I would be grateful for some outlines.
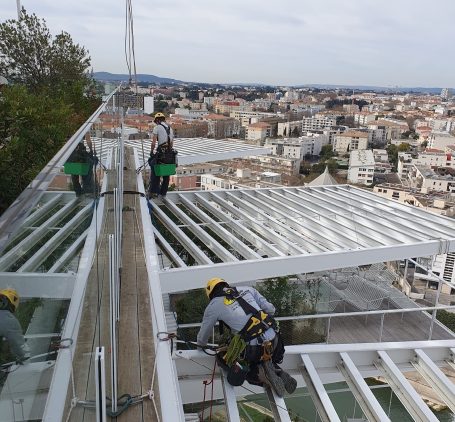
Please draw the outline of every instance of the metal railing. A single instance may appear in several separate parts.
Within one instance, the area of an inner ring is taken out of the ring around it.
[[[314,323],[316,321],[322,321],[324,322],[315,333],[321,336],[321,326],[323,329],[322,335],[325,339],[319,342],[330,343],[334,320],[342,318],[362,318],[364,325],[368,325],[368,318],[375,317],[379,317],[379,323],[370,323],[370,334],[374,333],[373,328],[377,330],[377,335],[373,341],[382,342],[391,340],[384,340],[384,329],[387,323],[386,316],[391,315],[402,315],[402,320],[404,315],[411,314],[417,312],[421,312],[425,319],[421,321],[429,323],[426,331],[422,325],[422,334],[427,334],[418,339],[412,340],[432,340],[435,324],[439,327],[449,336],[455,338],[455,333],[453,333],[446,327],[438,321],[433,319],[431,315],[427,313],[429,311],[434,313],[435,310],[455,310],[455,305],[450,306],[428,307],[423,307],[400,309],[387,309],[370,311],[352,312],[314,314],[295,316],[276,317],[276,320],[280,322],[281,332],[286,338],[286,329],[282,324],[288,322],[301,322]],[[191,334],[196,334],[194,329],[200,327],[201,323],[178,324],[178,330],[190,330]],[[214,332],[212,340],[212,343],[216,343],[217,338]],[[292,344],[304,344],[309,342],[302,341]],[[186,338],[186,340],[195,341],[195,338]],[[306,340],[302,336],[301,340]],[[299,336],[293,336],[298,339]]]

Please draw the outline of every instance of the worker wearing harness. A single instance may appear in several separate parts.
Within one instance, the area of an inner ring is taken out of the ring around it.
[[[241,385],[245,379],[250,383],[261,385],[265,384],[273,388],[279,396],[283,396],[285,392],[293,393],[297,385],[296,380],[277,365],[282,362],[284,354],[284,346],[276,322],[273,317],[276,308],[269,302],[255,289],[251,287],[231,287],[222,278],[212,278],[207,282],[206,292],[210,302],[205,311],[201,327],[197,337],[198,345],[205,346],[217,321],[219,321],[221,326],[226,325],[230,330],[232,335],[227,350],[218,354],[218,362],[228,370],[228,381],[233,385]]]
[[[18,363],[22,363],[30,358],[30,352],[28,346],[24,340],[24,338],[20,324],[14,314],[19,304],[19,296],[15,290],[10,288],[0,290],[0,340],[3,336],[8,341],[10,348]]]

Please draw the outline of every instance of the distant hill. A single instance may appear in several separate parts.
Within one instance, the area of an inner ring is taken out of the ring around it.
[[[158,76],[146,74],[137,74],[137,81],[140,82],[154,83],[165,84],[176,84],[183,83],[183,81],[178,80],[170,78],[163,78]],[[129,74],[114,74],[107,72],[94,72],[93,76],[97,80],[107,82],[114,81],[118,82],[123,81],[128,82],[129,78]]]
[[[436,95],[440,94],[442,88],[436,87],[389,87],[361,85],[346,85],[324,84],[303,84],[299,85],[294,85],[295,88],[304,88],[333,89],[353,90],[368,91],[394,93],[408,93],[415,92]],[[242,83],[226,83],[212,84],[200,82],[187,82],[170,78],[166,78],[148,74],[137,74],[137,78],[138,82],[165,84],[173,84],[192,83],[203,86],[203,85],[210,86],[218,85],[223,86],[255,86],[260,87],[266,85],[259,83],[252,84]],[[97,80],[107,82],[113,81],[118,82],[123,81],[127,82],[129,79],[129,75],[125,74],[114,74],[107,72],[94,72],[94,78]]]
[[[355,90],[368,91],[395,93],[395,92],[406,93],[415,92],[432,94],[433,95],[437,95],[441,93],[442,88],[436,87],[398,87],[400,86],[392,87],[371,86],[357,85],[344,85],[322,84],[307,84],[305,85],[300,85],[297,87],[302,87],[325,89],[340,89],[347,90],[351,89]]]

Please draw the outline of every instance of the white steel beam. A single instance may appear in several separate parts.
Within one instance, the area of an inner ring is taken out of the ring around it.
[[[265,390],[270,406],[272,412],[274,416],[274,421],[285,422],[292,422],[284,400],[283,398],[278,396],[269,386]]]
[[[328,252],[317,254],[280,257],[271,257],[260,261],[256,260],[248,260],[230,263],[221,263],[210,265],[195,266],[184,269],[172,269],[160,273],[160,280],[162,285],[163,293],[171,293],[191,289],[200,288],[205,280],[215,277],[222,277],[234,284],[238,284],[247,281],[267,278],[337,269],[388,261],[392,261],[420,256],[429,256],[438,254],[442,245],[438,239],[425,242],[405,245],[387,246],[377,248],[361,249],[357,250]],[[455,250],[455,241],[451,241],[448,245],[450,250]]]
[[[378,360],[374,363],[382,372],[388,383],[392,389],[413,419],[418,422],[437,422],[438,420],[419,395],[412,387],[390,357],[385,351],[378,350]]]
[[[165,226],[186,248],[189,254],[193,256],[196,261],[201,264],[212,264],[212,262],[208,256],[204,254],[184,232],[174,224],[172,220],[158,207],[160,206],[154,206],[152,211],[160,220]]]
[[[393,240],[394,239],[393,243],[413,241],[413,239],[418,240],[419,236],[415,236],[409,230],[403,229],[400,225],[394,224],[394,219],[377,218],[378,211],[371,206],[361,208],[356,201],[338,194],[331,192],[314,192],[301,189],[297,191],[305,198],[318,204],[323,201],[326,205],[332,209],[335,207],[339,208],[340,214],[344,213],[351,214],[353,218],[351,220],[355,226],[359,222],[363,222],[366,226],[383,233]]]
[[[92,210],[92,204],[90,203],[81,210],[69,221],[64,226],[58,230],[56,234],[49,239],[41,248],[20,267],[16,272],[30,272],[37,268],[60,244],[62,242],[80,225],[82,224],[87,216]]]
[[[446,227],[446,224],[451,221],[451,218],[438,214],[433,219],[433,214],[426,211],[421,208],[393,201],[392,202],[376,194],[368,192],[362,189],[355,188],[348,185],[339,185],[336,190],[339,191],[349,192],[358,197],[362,197],[376,205],[379,209],[383,210],[384,207],[393,208],[411,221],[421,220],[422,225],[431,224],[433,229],[439,231],[443,234],[452,232],[452,235],[455,235],[455,231],[453,229]]]
[[[182,203],[197,217],[203,222],[207,224],[209,228],[222,238],[236,250],[239,254],[248,259],[249,258],[251,259],[260,258],[260,255],[248,247],[234,236],[220,224],[209,217],[206,213],[196,206],[184,196],[182,195],[178,197]]]
[[[74,242],[53,265],[48,271],[48,273],[58,272],[76,253],[82,246],[87,236],[89,229],[86,229]]]
[[[338,368],[343,375],[350,389],[365,415],[370,422],[390,422],[390,419],[384,411],[372,392],[354,363],[347,352],[340,352],[341,361]]]
[[[224,369],[220,369],[221,375],[221,379],[224,396],[227,416],[229,422],[239,422],[241,421],[238,408],[237,403],[234,387],[230,385],[227,381],[227,375]]]
[[[270,191],[268,196],[264,195],[261,191],[257,191],[257,195],[264,198],[264,200],[278,209],[279,209],[287,215],[292,214],[295,219],[300,220],[300,226],[303,221],[308,221],[315,226],[317,235],[323,233],[327,236],[339,236],[346,239],[350,242],[352,242],[352,230],[353,232],[352,224],[350,225],[345,224],[343,220],[330,217],[323,212],[313,216],[314,212],[304,213],[299,210],[300,206],[305,207],[300,203],[292,200],[294,208],[292,208],[286,204],[285,196],[274,191]],[[372,236],[367,236],[363,230],[355,237],[355,241],[362,246],[380,245],[384,244]],[[281,196],[280,200],[273,198],[274,194]],[[322,229],[317,230],[318,226]]]
[[[59,193],[61,194],[56,194],[39,208],[37,209],[25,219],[23,224],[20,227],[23,228],[35,225],[36,221],[37,221],[56,205],[63,199],[63,194]]]
[[[152,328],[155,339],[154,343],[155,357],[155,365],[157,372],[157,376],[159,392],[161,416],[163,421],[184,422],[185,420],[180,390],[178,382],[176,367],[172,359],[170,341],[158,341],[158,332],[167,332],[167,327],[163,302],[163,293],[160,287],[158,270],[159,266],[157,253],[148,206],[146,199],[141,197],[139,200],[143,235],[145,260],[148,276],[150,307],[150,313],[152,320]],[[137,185],[138,191],[144,194],[145,190],[143,185],[142,174],[137,175]],[[136,151],[135,155],[136,169],[138,166],[138,156]],[[153,390],[153,384],[149,389]]]
[[[199,203],[203,205],[205,209],[214,215],[222,221],[229,225],[229,228],[245,239],[259,250],[264,252],[269,256],[284,256],[285,254],[280,250],[266,241],[266,240],[251,231],[246,227],[226,213],[224,213],[214,206],[199,193],[195,193],[195,197]]]
[[[206,232],[190,218],[178,207],[173,202],[169,202],[168,207],[177,218],[188,226],[188,229],[214,253],[224,262],[238,261],[238,259],[233,255],[223,246]]]
[[[357,237],[361,238],[370,239],[381,244],[390,244],[390,242],[397,243],[396,234],[392,231],[388,234],[371,226],[374,220],[356,212],[352,212],[346,208],[346,204],[342,207],[338,207],[334,201],[326,204],[322,205],[319,197],[318,200],[309,201],[306,196],[300,195],[290,191],[285,190],[281,193],[277,191],[273,190],[270,196],[277,197],[281,201],[289,202],[304,216],[310,213],[315,215],[312,217],[328,221],[335,226],[344,226],[347,230],[354,231]],[[355,216],[355,220],[346,215]]]
[[[298,253],[308,253],[307,249],[314,248],[312,251],[320,251],[322,247],[317,247],[313,244],[308,245],[304,238],[302,238],[302,234],[296,231],[295,228],[289,225],[287,219],[280,220],[271,216],[271,210],[262,211],[263,208],[245,201],[237,195],[231,192],[226,195],[227,200],[231,202],[241,210],[248,215],[250,219],[257,219],[257,221],[262,222],[262,226],[270,227],[274,232],[275,237],[278,233],[285,239],[293,240],[291,244]]]
[[[427,381],[430,385],[439,395],[451,410],[455,413],[455,386],[436,365],[422,349],[415,349],[416,357],[413,363],[415,367],[419,372]]]
[[[390,216],[390,220],[398,223],[413,230],[417,233],[427,234],[421,228],[427,226],[436,234],[444,239],[449,235],[455,235],[454,231],[443,223],[434,223],[442,218],[439,214],[434,218],[429,218],[432,214],[421,214],[419,208],[408,205],[397,203],[393,203],[393,211],[390,209],[392,204],[383,202],[379,196],[370,194],[366,197],[361,190],[342,186],[336,192],[349,200],[368,205],[370,208],[375,209],[383,215],[385,214]],[[419,214],[414,213],[417,209]]]
[[[358,247],[349,239],[334,239],[334,237],[338,237],[333,232],[327,233],[325,228],[315,227],[316,223],[310,219],[311,223],[307,225],[292,216],[292,212],[289,208],[285,211],[281,210],[281,206],[276,204],[272,208],[271,202],[266,199],[267,197],[259,192],[258,195],[262,195],[260,200],[256,198],[248,192],[242,192],[242,197],[246,197],[257,209],[267,210],[267,214],[273,215],[280,222],[284,220],[286,225],[302,235],[301,240],[306,248],[311,252],[319,252],[328,249],[337,249],[343,246],[346,247]]]
[[[54,214],[43,224],[0,258],[0,271],[4,271],[14,263],[26,251],[36,244],[47,231],[51,227],[55,225],[71,211],[77,202],[77,199],[75,198]]]
[[[294,243],[288,240],[287,238],[277,231],[264,224],[264,222],[270,219],[259,213],[256,215],[251,215],[236,207],[229,203],[229,202],[220,196],[223,194],[227,195],[218,191],[211,193],[211,199],[215,199],[217,204],[218,204],[224,208],[233,215],[242,220],[242,224],[250,228],[262,236],[270,243],[281,247],[285,254],[307,253],[305,251]],[[283,231],[288,232],[288,228],[281,224]]]
[[[102,217],[104,213],[105,198],[101,197],[95,210],[97,214],[92,220],[80,260],[70,304],[62,334],[62,338],[72,338],[73,342],[69,348],[59,350],[54,373],[49,391],[43,418],[47,422],[62,421],[70,378],[72,371],[72,358],[77,346],[77,340],[82,311],[82,304],[85,294],[85,290],[97,244],[97,239],[101,229],[101,225],[97,225],[97,221],[102,221]],[[108,177],[104,177],[102,191],[106,191]],[[54,276],[52,274],[44,274],[46,278]]]
[[[162,250],[163,248],[167,255],[168,254],[171,259],[176,265],[178,267],[186,267],[185,263],[175,251],[167,241],[159,232],[154,226],[153,228],[153,232],[155,236],[155,238],[158,242]]]
[[[339,417],[328,395],[313,363],[309,355],[307,354],[302,354],[301,358],[303,362],[303,367],[301,368],[301,372],[316,409],[320,418],[324,422],[341,422]]]
[[[76,279],[76,275],[67,273],[62,274],[50,273],[20,273],[0,272],[0,285],[11,287],[17,290],[21,298],[39,298],[62,299],[71,299]]]

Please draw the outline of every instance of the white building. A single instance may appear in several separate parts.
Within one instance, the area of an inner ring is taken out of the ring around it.
[[[272,127],[270,124],[263,122],[259,122],[248,125],[246,129],[246,134],[245,138],[250,141],[264,141],[266,138],[271,136]]]
[[[152,96],[145,96],[144,99],[144,113],[147,114],[153,114],[154,112],[154,97]]]
[[[371,132],[365,132],[357,131],[351,130],[353,131],[347,131],[341,134],[335,136],[333,146],[333,150],[338,153],[343,154],[355,150],[363,150],[367,149],[370,142],[371,142],[372,136]]]
[[[206,110],[196,110],[184,108],[176,108],[175,110],[175,114],[184,118],[191,119],[198,119],[203,117],[209,114],[210,113]]]
[[[374,114],[367,112],[359,112],[361,113],[356,113],[354,116],[354,121],[360,125],[362,126],[366,126],[372,122],[376,121],[376,114]]]
[[[398,152],[398,157],[397,172],[400,179],[406,179],[408,176],[410,168],[412,168],[413,164],[413,158],[411,154],[406,152]]]
[[[288,158],[295,158],[302,159],[306,156],[319,156],[323,145],[324,146],[329,144],[328,137],[325,135],[315,134],[311,136],[303,136],[298,138],[284,139],[269,139],[266,144],[272,146],[272,154]]]
[[[337,116],[320,116],[316,116],[302,119],[302,123],[301,134],[311,130],[319,130],[332,127],[330,126],[336,126],[337,122]]]
[[[408,178],[410,186],[418,189],[423,193],[428,193],[434,191],[455,193],[455,172],[451,169],[442,168],[438,170],[434,170],[428,166],[414,165],[409,169]]]
[[[373,153],[371,150],[353,150],[350,154],[348,174],[348,181],[351,183],[358,184],[369,185],[373,183],[373,179],[375,168],[375,161]]]
[[[434,149],[439,149],[444,150],[447,146],[451,145],[455,145],[455,137],[450,134],[446,132],[433,132],[430,136],[428,140],[428,147]]]

